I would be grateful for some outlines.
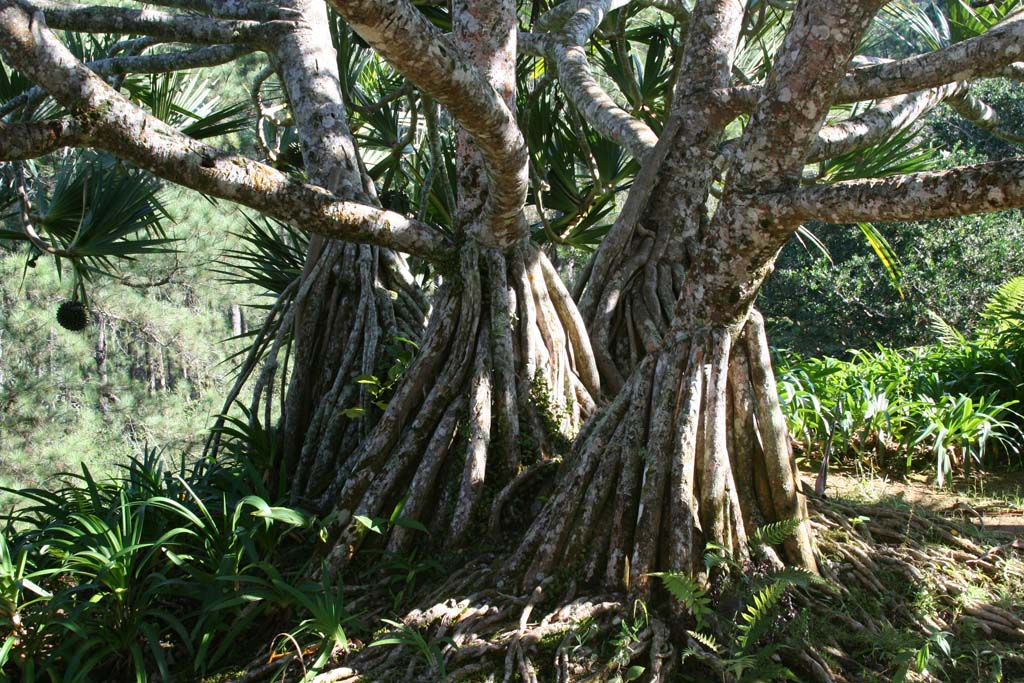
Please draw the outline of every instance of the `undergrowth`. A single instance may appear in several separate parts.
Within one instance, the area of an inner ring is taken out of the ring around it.
[[[809,455],[910,470],[924,464],[933,469],[937,483],[941,486],[954,470],[969,472],[972,466],[1021,466],[1021,438],[1024,380],[1024,276],[1006,282],[983,308],[982,320],[969,339],[935,316],[932,324],[939,341],[931,346],[854,352],[852,359],[783,357],[777,362],[779,391],[792,435]]]

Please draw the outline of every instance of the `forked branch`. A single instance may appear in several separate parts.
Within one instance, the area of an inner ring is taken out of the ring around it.
[[[480,219],[482,243],[486,246],[505,247],[528,235],[528,227],[521,215],[528,188],[528,150],[513,113],[482,73],[464,58],[449,38],[444,35],[407,0],[331,0],[331,4],[368,43],[419,88],[444,105],[470,135],[483,156],[488,180],[487,204]]]
[[[530,35],[529,46],[554,63],[562,90],[587,122],[607,138],[623,146],[635,158],[644,159],[657,143],[658,137],[645,123],[618,106],[593,75],[584,45],[599,25],[607,12],[617,5],[613,0],[575,0],[558,8],[568,7],[575,10],[562,20],[564,24],[560,30],[550,35]]]
[[[307,231],[338,239],[379,245],[436,260],[447,258],[451,247],[442,232],[399,214],[352,202],[343,202],[327,191],[294,180],[272,168],[242,156],[227,153],[183,135],[125,99],[81,62],[45,27],[41,15],[32,16],[23,7],[8,1],[0,3],[0,50],[7,61],[45,88],[56,100],[73,112],[93,145],[175,183],[215,196],[237,202]]]

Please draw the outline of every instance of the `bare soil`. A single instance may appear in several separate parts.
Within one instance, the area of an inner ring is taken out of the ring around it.
[[[905,477],[897,478],[882,474],[858,473],[851,471],[829,471],[826,483],[825,496],[867,502],[901,502],[922,507],[934,512],[972,524],[981,530],[1007,537],[1024,538],[1024,471],[992,473],[981,473],[970,478],[957,477],[944,488],[938,488],[925,474],[912,474]],[[801,476],[811,491],[814,487],[816,473],[803,472]]]

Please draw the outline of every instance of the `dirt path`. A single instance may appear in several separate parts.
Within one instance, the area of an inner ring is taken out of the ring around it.
[[[1024,538],[1024,472],[987,473],[972,479],[959,478],[949,487],[938,489],[923,475],[916,474],[899,481],[882,475],[861,475],[851,472],[828,472],[826,496],[863,501],[901,501],[952,517],[957,517],[987,531],[1010,537]],[[816,474],[803,472],[804,481],[813,489]]]

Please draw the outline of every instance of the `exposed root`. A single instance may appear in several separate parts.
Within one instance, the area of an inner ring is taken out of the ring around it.
[[[306,279],[314,281],[308,296],[296,302],[294,365],[282,410],[281,450],[283,471],[288,472],[292,501],[308,501],[320,493],[339,464],[338,453],[351,452],[369,431],[379,411],[370,385],[358,383],[356,377],[383,376],[381,382],[386,382],[387,366],[397,361],[384,357],[384,350],[401,337],[418,343],[430,308],[402,258],[384,249],[333,242],[327,243]]]
[[[969,626],[990,639],[985,648],[1000,654],[1012,672],[1024,662],[1014,651],[1024,639],[1024,613],[1019,605],[997,605],[996,594],[1005,579],[1024,580],[1024,557],[1014,547],[1000,554],[987,552],[950,521],[910,509],[812,500],[811,520],[820,537],[820,567],[829,585],[794,594],[795,602],[816,620],[810,631],[782,636],[777,660],[803,680],[826,683],[891,677],[900,661],[891,656],[871,657],[848,647],[860,636],[874,649],[884,631],[917,629],[923,639],[939,630],[956,632]],[[432,660],[422,647],[358,647],[347,653],[339,652],[333,666],[312,680],[368,683],[372,681],[437,681],[442,660],[448,681],[545,681],[577,683],[615,680],[633,666],[643,667],[642,683],[668,681],[670,672],[681,667],[695,680],[728,672],[732,655],[727,646],[712,652],[686,632],[688,616],[650,602],[644,611],[620,593],[587,597],[561,596],[555,581],[549,579],[527,594],[511,595],[495,589],[494,567],[503,564],[504,558],[480,557],[423,595],[422,607],[408,612],[400,623],[421,636],[440,659]],[[284,666],[283,660],[273,667],[260,663],[237,681],[264,681]],[[914,591],[925,590],[936,599],[929,611],[912,604]],[[800,624],[802,617],[795,613],[785,617],[774,633],[786,633],[787,624]],[[736,607],[715,606],[728,621]],[[679,652],[690,647],[699,655],[682,659]],[[859,597],[858,591],[881,595],[871,601]],[[297,665],[282,680],[297,680]],[[384,615],[369,610],[365,618],[371,621]],[[882,605],[882,612],[872,611],[871,605]]]
[[[337,541],[328,561],[334,571],[345,564],[365,539],[367,530],[355,517],[389,518],[400,504],[402,518],[428,522],[431,532],[453,547],[466,545],[473,531],[478,537],[488,529],[499,532],[506,496],[498,493],[528,466],[559,452],[593,410],[598,376],[586,335],[574,305],[541,252],[524,244],[507,256],[467,244],[461,251],[460,271],[440,288],[423,343],[372,431],[350,443],[306,434],[306,449],[319,449],[308,476],[300,465],[297,486],[313,497],[318,510],[338,510]],[[416,531],[399,524],[388,530],[383,541],[390,552],[404,549],[414,540]],[[341,396],[348,390],[337,375],[335,391]],[[331,481],[325,490],[310,489],[316,481]]]
[[[892,583],[883,583],[885,577],[895,576],[904,586],[922,590],[929,595],[930,611],[922,611],[912,603],[913,592],[902,608],[916,615],[918,628],[923,634],[954,629],[957,623],[967,621],[994,639],[1024,642],[1024,616],[994,603],[995,597],[991,592],[979,591],[978,587],[1005,581],[1013,577],[1018,581],[1024,580],[1024,566],[1018,561],[1001,559],[999,554],[984,549],[965,535],[963,530],[942,517],[921,514],[918,510],[875,505],[868,508],[839,502],[814,499],[812,503],[818,546],[831,561],[821,564],[822,574],[831,580],[839,596],[847,600],[857,590],[878,596],[892,597]],[[860,628],[871,628],[872,614],[852,615]],[[892,609],[895,615],[900,608],[894,603]]]
[[[815,570],[814,551],[806,521],[806,511],[797,490],[795,469],[775,391],[760,317],[754,314],[735,344],[725,329],[708,329],[677,339],[658,353],[648,355],[632,374],[626,387],[580,436],[556,491],[508,564],[507,575],[529,588],[555,572],[575,567],[585,582],[647,599],[651,572],[665,571],[699,572],[705,544],[713,543],[742,561],[747,552],[747,531],[775,521],[797,520],[796,532],[784,551],[789,563]]]

